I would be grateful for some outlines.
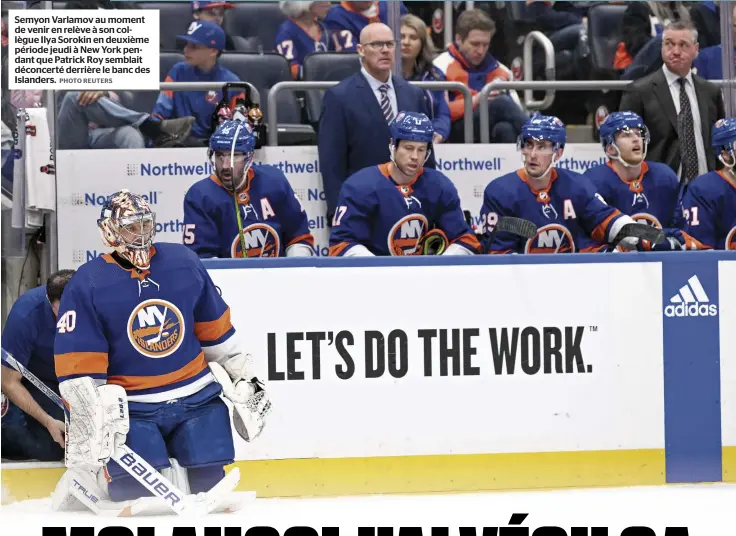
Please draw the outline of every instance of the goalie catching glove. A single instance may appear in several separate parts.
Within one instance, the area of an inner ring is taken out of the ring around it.
[[[233,417],[234,428],[245,441],[253,441],[262,431],[265,424],[265,418],[271,409],[271,402],[262,382],[252,374],[252,361],[250,355],[239,353],[221,363],[213,361],[208,364],[216,380],[222,386],[223,394],[234,406]]]
[[[118,447],[124,445],[129,428],[127,397],[124,388],[118,385],[107,385],[97,386],[95,380],[90,377],[80,377],[61,382],[59,386],[60,392],[65,405],[66,438],[65,463],[67,467],[81,467],[88,468],[101,467],[109,461]]]

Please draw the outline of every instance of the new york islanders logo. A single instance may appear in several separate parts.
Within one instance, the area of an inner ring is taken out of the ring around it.
[[[183,316],[179,309],[171,302],[160,299],[150,299],[141,303],[134,309],[129,318],[127,329],[129,339],[134,348],[143,355],[154,359],[167,357],[172,354],[181,346],[185,333],[185,328]]]
[[[419,254],[419,243],[422,238],[429,228],[428,221],[424,215],[420,214],[410,214],[403,217],[393,225],[388,236],[388,247],[389,251],[392,256],[410,256]]]
[[[576,248],[573,237],[568,229],[564,226],[557,224],[549,224],[538,229],[535,237],[528,240],[525,246],[525,254],[552,253],[571,253],[575,252]]]
[[[267,224],[263,223],[254,223],[243,229],[244,240],[246,251],[245,258],[262,257],[278,257],[280,253],[280,239],[278,234],[274,228]],[[231,258],[240,258],[244,257],[241,246],[240,235],[236,234],[231,246]]]
[[[5,416],[7,414],[9,407],[9,400],[4,394],[0,394],[0,400],[1,398],[0,407],[0,418]]]

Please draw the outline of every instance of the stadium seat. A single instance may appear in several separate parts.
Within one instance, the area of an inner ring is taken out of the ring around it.
[[[128,95],[123,96],[123,104],[134,110],[149,113],[152,111],[159,94],[159,91],[138,91],[134,92],[124,92]],[[184,56],[180,53],[160,53],[159,65],[160,65],[159,79],[163,82],[171,68],[177,63],[184,61]]]
[[[249,2],[245,3],[237,3],[235,8],[227,11],[225,17],[223,26],[228,35],[232,37],[239,36],[248,39],[257,52],[269,52],[274,50],[276,33],[280,25],[286,18],[280,10],[278,2]]]
[[[284,57],[276,53],[258,54],[236,53],[223,53],[220,58],[221,65],[234,72],[242,80],[253,84],[259,92],[261,109],[266,117],[273,111],[269,110],[267,100],[269,91],[276,83],[284,81],[292,81],[289,63]],[[291,145],[312,144],[316,143],[316,135],[314,130],[311,126],[301,124],[301,111],[297,102],[294,92],[284,91],[277,98],[279,141],[279,145]]]
[[[141,2],[139,5],[140,9],[155,9],[159,10],[159,25],[160,49],[163,51],[177,51],[181,48],[177,46],[177,35],[185,34],[190,24],[193,20],[192,11],[190,2]]]
[[[611,77],[618,78],[618,73],[613,67],[613,63],[618,44],[622,38],[620,32],[626,5],[599,5],[590,9],[588,15],[588,35],[592,61],[594,70],[602,74],[607,74]]]
[[[361,66],[358,53],[323,52],[309,54],[304,58],[303,69],[303,81],[333,81],[338,82],[360,71]],[[321,111],[324,90],[311,90],[306,92],[306,104],[307,116],[310,123],[316,126],[319,122]]]

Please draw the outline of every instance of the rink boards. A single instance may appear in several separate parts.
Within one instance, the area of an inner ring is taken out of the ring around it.
[[[235,435],[237,464],[242,472],[241,489],[256,490],[260,496],[332,495],[638,485],[691,482],[736,481],[736,258],[732,252],[506,257],[368,259],[288,259],[241,262],[217,260],[204,263],[232,309],[232,319],[271,394],[274,410],[261,437],[249,445]],[[57,464],[2,465],[3,502],[49,495],[62,471]]]

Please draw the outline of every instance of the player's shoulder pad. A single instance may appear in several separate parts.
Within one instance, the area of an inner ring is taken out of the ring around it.
[[[516,171],[514,171],[491,180],[485,188],[484,193],[487,195],[497,196],[502,195],[507,195],[515,191],[523,182]]]
[[[156,255],[160,255],[162,259],[166,261],[167,267],[178,264],[193,264],[198,267],[201,266],[201,261],[194,250],[182,244],[173,242],[158,242],[154,244],[156,249]]]
[[[659,178],[660,177],[673,180],[679,184],[679,180],[676,173],[667,165],[663,163],[654,161],[646,161],[648,168],[650,173]]]
[[[425,168],[423,170],[423,177],[427,182],[429,184],[439,186],[443,191],[450,190],[456,190],[456,186],[449,177],[439,170],[432,168]]]
[[[12,305],[10,313],[17,318],[26,318],[32,315],[47,302],[46,297],[46,285],[42,285],[31,289],[21,294]]]
[[[222,188],[210,177],[205,177],[193,183],[187,190],[185,194],[185,198],[190,199],[201,199],[213,194]]]

